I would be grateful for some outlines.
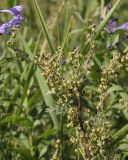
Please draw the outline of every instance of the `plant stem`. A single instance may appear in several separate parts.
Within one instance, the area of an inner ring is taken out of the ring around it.
[[[62,111],[61,120],[61,159],[63,160],[64,159],[63,156],[63,113]]]
[[[78,118],[80,126],[81,131],[82,131],[84,143],[85,144],[84,148],[85,147],[86,158],[89,160],[91,160],[91,157],[89,147],[89,136],[88,136],[86,132],[85,134],[86,131],[83,123],[82,108],[82,101],[81,94],[78,98],[78,111],[77,109],[78,113]]]

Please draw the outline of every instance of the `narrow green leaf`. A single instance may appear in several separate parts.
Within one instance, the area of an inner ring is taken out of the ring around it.
[[[118,6],[121,0],[117,0],[117,2],[115,4],[105,17],[102,22],[101,22],[96,30],[95,38],[97,38],[102,30],[105,26],[108,21]]]
[[[29,149],[24,147],[25,148],[21,147],[19,147],[21,148],[16,150],[18,154],[19,153],[20,153],[22,157],[22,160],[35,160],[35,158],[33,158]]]
[[[66,32],[64,36],[64,37],[62,44],[62,48],[61,46],[62,50],[64,48],[69,35],[70,27],[71,27],[72,17],[71,17],[69,21],[68,25],[65,32]]]
[[[50,137],[55,135],[56,134],[56,130],[53,128],[51,129],[49,129],[47,130],[38,137],[39,140],[43,139],[47,139],[50,138]]]
[[[112,87],[109,88],[107,92],[109,94],[116,91],[122,91],[124,89],[119,85],[114,85],[113,83]]]
[[[39,68],[37,68],[35,73],[40,89],[42,94],[44,98],[45,102],[47,106],[54,106],[54,104],[52,96],[49,94],[48,96],[47,94],[49,90],[49,89],[46,83],[45,84],[45,79],[43,77]],[[24,39],[23,40],[21,33],[19,36],[26,52],[28,53],[31,59],[31,61],[34,57],[32,53],[32,52]]]
[[[0,121],[0,124],[5,124],[6,123],[13,122],[15,118],[15,114],[10,114],[12,115],[9,115],[4,118]]]
[[[17,122],[17,124],[19,124],[25,127],[32,127],[33,123],[30,119],[26,118],[20,118]]]
[[[118,104],[114,104],[112,107],[113,109],[117,109],[121,110],[126,108],[128,106],[121,104],[123,103],[116,103]]]
[[[55,50],[52,43],[49,32],[48,32],[45,21],[40,9],[38,4],[36,0],[33,0],[35,8],[36,11],[42,26],[43,31],[47,40],[48,44],[52,54],[56,53],[55,52]]]
[[[32,97],[30,99],[29,97],[28,106],[31,107],[38,102],[41,92],[39,91],[37,91],[33,94],[35,95],[30,96]]]
[[[35,73],[38,84],[40,88],[42,94],[45,101],[46,105],[52,108],[54,107],[54,102],[52,96],[49,94],[48,96],[47,94],[49,90],[49,89],[46,83],[45,84],[45,80],[41,73],[40,69],[38,68],[37,68]],[[31,59],[33,59],[33,56],[32,52],[24,39],[23,39],[21,34],[19,34],[19,36],[26,52],[28,53]],[[57,130],[59,130],[59,123],[57,119],[56,115],[53,109],[52,110],[51,112],[49,108],[49,113]]]
[[[56,115],[53,108],[49,108],[48,111],[52,119],[56,129],[59,131],[60,130],[59,123],[57,119]]]
[[[51,105],[53,107],[54,106],[54,102],[52,97],[49,93],[47,96],[47,94],[49,90],[49,89],[46,83],[45,84],[45,80],[41,73],[41,72],[37,67],[36,74],[35,72],[37,80],[42,93],[45,101],[46,105],[50,107]]]
[[[40,151],[40,153],[39,158],[43,157],[43,155],[47,152],[48,148],[48,145],[45,145]]]
[[[123,138],[127,133],[128,135],[128,124],[125,125],[125,126],[121,128],[118,132],[114,134],[113,138],[117,139],[115,140]]]

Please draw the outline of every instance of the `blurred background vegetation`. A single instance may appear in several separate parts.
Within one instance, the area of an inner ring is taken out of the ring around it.
[[[55,144],[57,139],[63,136],[64,145],[61,152],[63,155],[63,160],[76,160],[78,156],[75,152],[74,146],[68,142],[73,131],[66,127],[66,114],[61,111],[57,111],[54,105],[54,101],[51,95],[47,95],[48,90],[48,86],[46,85],[39,69],[31,62],[27,62],[25,56],[28,56],[32,62],[34,60],[34,55],[42,55],[50,52],[49,46],[45,37],[32,0],[0,0],[0,9],[6,9],[19,4],[25,7],[24,11],[25,21],[17,33],[15,41],[16,41],[16,47],[21,51],[19,56],[11,47],[7,45],[7,40],[8,42],[11,36],[0,35],[0,160],[50,160],[55,151]],[[113,4],[117,1],[105,0],[37,0],[38,3],[45,20],[46,25],[50,35],[53,47],[57,50],[60,45],[66,53],[73,50],[77,47],[83,49],[87,40],[86,35],[89,33],[88,28],[92,25],[99,24],[103,15],[102,9],[111,2]],[[123,159],[127,159],[128,157],[128,109],[128,69],[127,67],[122,70],[118,80],[108,91],[110,95],[108,105],[113,112],[113,116],[114,120],[113,125],[113,132],[121,132],[123,128],[124,130],[123,134],[121,134],[120,139],[117,143],[119,151],[121,151]],[[95,107],[95,102],[90,101],[90,97],[96,94],[98,79],[100,76],[96,71],[99,64],[107,64],[111,57],[108,46],[111,42],[111,37],[104,35],[98,39],[99,47],[97,52],[97,56],[95,60],[95,65],[92,71],[93,75],[92,77],[93,85],[88,88],[85,94],[85,102],[87,106]],[[119,26],[128,20],[128,0],[123,0],[114,13],[113,18],[119,18]],[[11,18],[8,14],[0,13],[0,25],[7,21]],[[127,39],[122,39],[123,45],[122,47],[116,49],[121,51],[127,47]],[[125,104],[120,103],[118,99],[124,99],[126,100]],[[127,32],[120,34],[127,36]],[[62,127],[63,122],[63,131],[59,129]],[[117,36],[113,38],[115,42]],[[62,120],[62,114],[64,118]]]

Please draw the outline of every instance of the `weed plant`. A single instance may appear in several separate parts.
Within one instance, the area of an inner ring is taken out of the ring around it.
[[[2,0],[0,3],[0,67],[0,160],[128,160],[128,70],[128,48],[127,43],[128,25],[127,10],[128,4],[127,0],[69,0],[26,0],[28,1],[20,0]],[[7,9],[14,7],[17,9],[23,5],[22,11],[15,12]],[[15,19],[16,21],[9,21]]]

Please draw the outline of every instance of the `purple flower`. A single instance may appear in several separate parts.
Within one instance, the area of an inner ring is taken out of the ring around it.
[[[108,22],[108,28],[105,30],[109,33],[114,33],[117,29],[117,23],[118,19],[116,18],[111,20]]]
[[[23,6],[15,6],[15,7],[5,10],[0,10],[0,13],[2,13],[6,12],[15,16],[13,19],[8,22],[5,23],[0,26],[0,34],[6,34],[4,35],[11,34],[11,28],[16,27],[18,27],[24,19],[22,12],[24,8]]]
[[[4,24],[0,26],[0,34],[6,34],[4,35],[8,34],[12,34],[9,32],[9,27],[10,29],[9,24],[8,22],[6,23],[4,23]]]
[[[24,20],[24,17],[20,15],[17,16],[10,21],[8,22],[10,27],[16,26],[21,24],[20,23]]]
[[[109,33],[113,33],[119,30],[121,30],[128,31],[128,22],[127,22],[120,26],[117,26],[117,23],[118,19],[117,18],[115,19],[110,20],[108,24],[108,28],[105,30]]]
[[[4,13],[9,13],[15,16],[20,15],[21,15],[24,8],[23,6],[15,6],[15,7],[5,10],[0,10],[0,13],[6,12]]]
[[[128,22],[127,22],[122,25],[118,27],[117,26],[117,30],[121,30],[128,31]]]

